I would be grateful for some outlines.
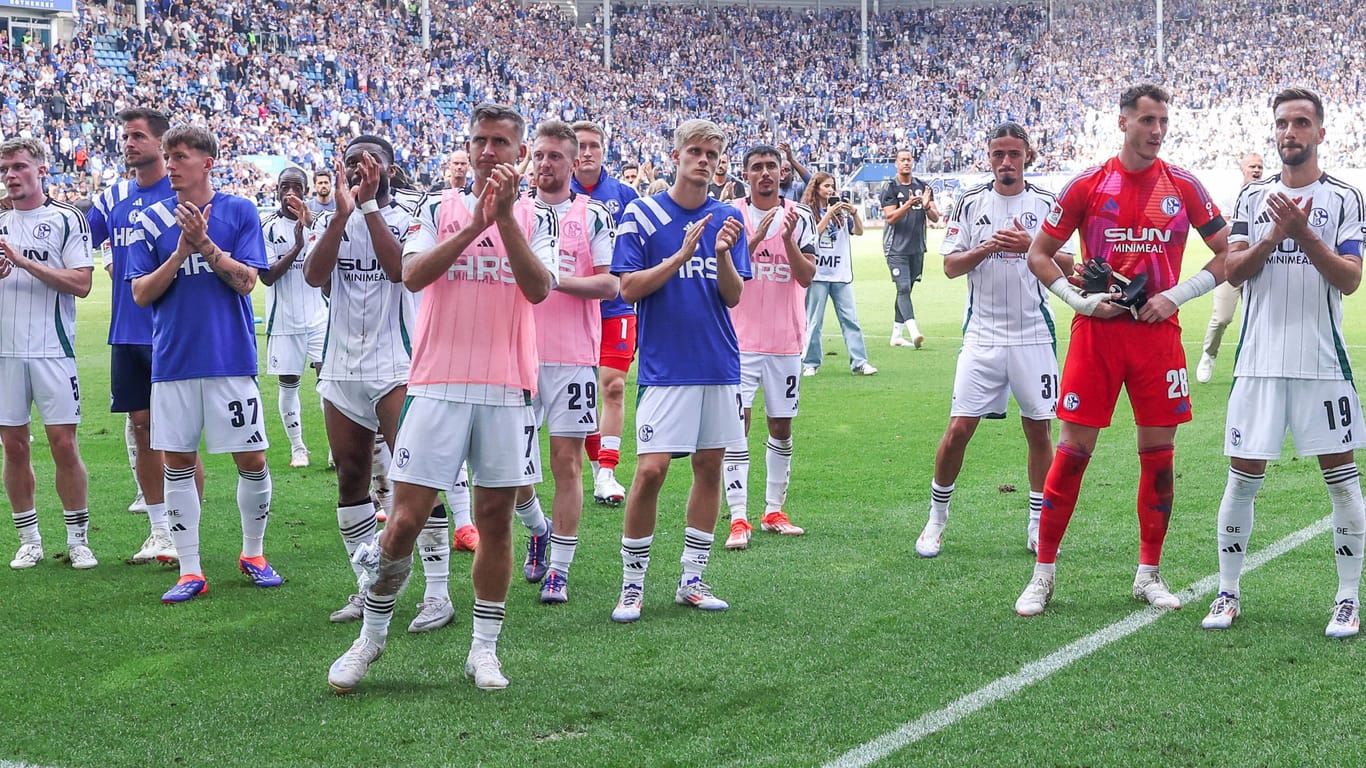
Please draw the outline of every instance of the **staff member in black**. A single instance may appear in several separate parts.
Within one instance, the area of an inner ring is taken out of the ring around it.
[[[880,201],[886,223],[883,236],[884,254],[896,289],[895,308],[895,322],[889,344],[894,347],[912,346],[919,349],[925,341],[916,323],[911,296],[912,286],[921,279],[925,257],[927,220],[936,224],[942,217],[934,201],[933,191],[923,180],[912,177],[914,159],[911,150],[904,149],[897,152],[895,159],[897,174],[883,190]]]

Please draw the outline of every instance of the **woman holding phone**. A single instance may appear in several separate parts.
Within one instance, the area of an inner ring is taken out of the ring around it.
[[[817,221],[817,270],[806,296],[808,338],[803,359],[803,376],[815,376],[823,358],[821,334],[827,299],[833,300],[836,314],[849,353],[851,373],[870,377],[878,372],[868,361],[865,342],[857,318],[853,288],[851,235],[863,235],[863,225],[856,207],[836,195],[835,181],[829,173],[817,172],[811,177],[802,202],[810,208]]]

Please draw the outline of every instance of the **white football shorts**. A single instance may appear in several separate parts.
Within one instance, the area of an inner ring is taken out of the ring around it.
[[[1049,420],[1054,418],[1058,399],[1059,368],[1055,351],[1051,343],[1017,346],[978,346],[965,344],[960,351],[956,368],[950,417],[1005,418],[1009,396],[1013,395],[1019,407],[1021,417],[1033,420]]]
[[[302,375],[309,363],[321,363],[324,350],[327,326],[325,322],[310,328],[306,333],[273,335],[269,336],[267,342],[267,364],[266,373],[270,375]]]
[[[151,448],[158,450],[186,453],[198,451],[202,434],[209,454],[263,451],[269,447],[266,432],[264,407],[254,376],[200,378],[153,383],[151,398]]]
[[[801,368],[801,355],[778,355],[742,352],[740,356],[741,367],[740,392],[744,408],[751,408],[756,395],[756,390],[762,388],[764,393],[764,407],[766,416],[777,418],[792,418],[798,414],[799,388]]]
[[[0,358],[0,426],[22,426],[30,423],[32,406],[36,403],[42,423],[50,426],[80,424],[81,417],[79,382],[74,358],[6,358]]]
[[[689,454],[706,449],[740,447],[745,444],[743,413],[738,385],[690,385],[686,386],[645,386],[638,401],[636,413],[638,455],[656,453]]]
[[[464,463],[468,461],[470,483],[477,487],[499,488],[516,487],[537,483],[541,481],[541,457],[534,413],[530,405],[481,405],[414,396],[408,396],[395,440],[389,479],[440,490],[456,488]]]
[[[1311,380],[1259,377],[1237,377],[1234,382],[1228,401],[1224,454],[1236,458],[1269,460],[1279,458],[1287,431],[1292,436],[1296,452],[1302,457],[1338,454],[1363,447],[1366,425],[1362,425],[1360,402],[1352,382],[1343,380]]]
[[[378,382],[345,380],[320,380],[317,385],[317,392],[350,420],[372,432],[377,432],[380,426],[376,410],[379,401],[395,389],[406,385],[405,381]]]
[[[597,401],[598,383],[596,369],[591,366],[548,364],[543,363],[539,365],[537,393],[533,403],[537,425],[545,424],[551,436],[584,438],[597,431]]]

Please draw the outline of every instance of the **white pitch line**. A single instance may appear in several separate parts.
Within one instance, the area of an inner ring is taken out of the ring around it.
[[[1001,678],[974,692],[955,700],[943,709],[927,714],[850,751],[826,764],[824,768],[859,768],[870,765],[905,747],[954,724],[971,714],[1004,699],[1103,648],[1143,628],[1170,612],[1150,607],[1135,612],[1121,620],[1022,667],[1018,672]],[[1249,556],[1242,573],[1248,573],[1307,542],[1330,529],[1330,516],[1318,521]],[[1178,595],[1184,605],[1199,600],[1217,588],[1218,573],[1200,579]]]

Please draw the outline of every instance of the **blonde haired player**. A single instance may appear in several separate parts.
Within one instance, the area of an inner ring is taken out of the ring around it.
[[[41,562],[44,556],[34,496],[36,482],[31,461],[30,430],[31,410],[35,404],[43,421],[55,467],[56,490],[63,507],[67,536],[67,560],[77,569],[91,569],[98,564],[88,544],[88,476],[80,454],[76,431],[81,419],[79,387],[75,359],[75,297],[87,297],[92,287],[93,262],[90,230],[85,218],[75,207],[49,199],[41,183],[47,172],[47,150],[37,139],[19,138],[0,143],[0,179],[7,189],[10,206],[0,212],[0,306],[7,309],[0,313],[0,436],[4,450],[4,482],[21,544],[9,566],[25,570]]]
[[[582,468],[585,438],[597,430],[598,375],[595,366],[600,356],[602,323],[599,302],[618,297],[619,281],[610,271],[613,242],[613,220],[604,203],[571,191],[569,183],[579,153],[576,131],[566,123],[552,120],[539,125],[531,149],[531,166],[537,178],[537,201],[552,208],[559,222],[559,275],[557,286],[545,300],[534,307],[538,361],[538,385],[534,405],[538,424],[544,422],[549,431],[550,463],[554,480],[553,523],[545,518],[533,486],[518,490],[516,513],[532,532],[523,575],[532,583],[543,582],[540,598],[543,603],[562,603],[568,601],[567,580],[578,543],[578,531],[583,502]]]
[[[674,594],[678,604],[712,612],[729,608],[702,579],[709,561],[720,502],[723,452],[740,446],[744,439],[739,384],[739,350],[729,310],[740,302],[744,280],[750,277],[749,251],[740,214],[733,206],[708,198],[707,185],[713,170],[722,171],[726,139],[718,125],[706,120],[689,120],[677,127],[672,157],[678,169],[670,190],[631,202],[618,224],[612,271],[621,276],[622,299],[638,304],[641,395],[636,415],[638,461],[624,518],[622,545],[623,586],[611,619],[620,623],[639,620],[656,521],[658,498],[674,455],[689,455],[693,473],[683,538],[682,575]],[[677,333],[681,323],[690,328],[688,333]]]

